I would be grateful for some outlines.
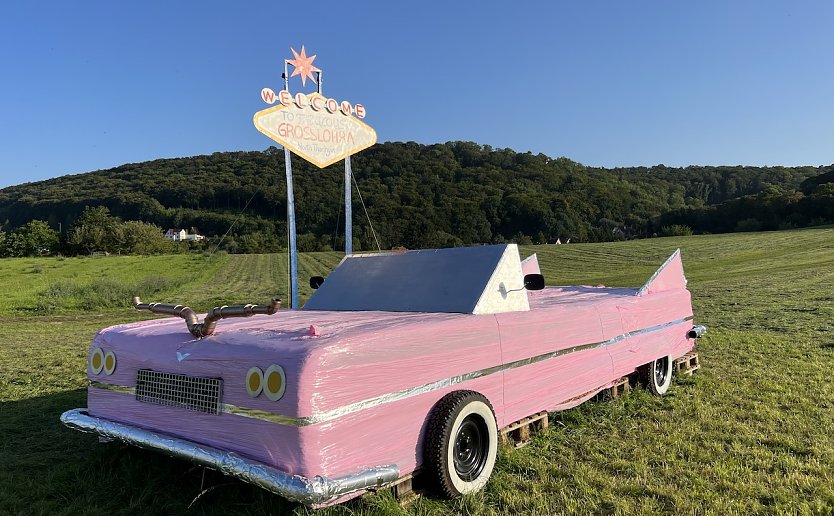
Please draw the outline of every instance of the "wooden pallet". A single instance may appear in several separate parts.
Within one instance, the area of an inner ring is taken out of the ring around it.
[[[387,486],[391,491],[401,506],[405,506],[423,495],[425,489],[423,485],[422,478],[419,470],[404,476]]]
[[[511,424],[500,430],[499,435],[502,444],[512,444],[516,449],[525,446],[531,439],[534,435],[547,429],[549,421],[547,412],[543,411]]]
[[[674,372],[678,375],[691,375],[702,366],[700,366],[699,354],[696,352],[690,352],[674,361]]]
[[[623,395],[631,390],[630,380],[629,376],[624,376],[618,380],[614,385],[606,390],[609,395],[611,399],[615,399]]]

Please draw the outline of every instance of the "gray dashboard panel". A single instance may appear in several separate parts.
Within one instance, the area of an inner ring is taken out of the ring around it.
[[[304,306],[303,310],[336,310],[468,313],[472,312],[501,259],[507,244],[486,246],[427,250],[418,250],[390,253],[355,255],[347,256],[327,278],[324,283]]]

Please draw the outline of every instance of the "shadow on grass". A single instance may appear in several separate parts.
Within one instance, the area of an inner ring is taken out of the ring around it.
[[[100,444],[96,436],[71,430],[60,423],[60,415],[66,410],[86,406],[86,389],[78,389],[44,396],[0,403],[0,514],[128,514],[183,513],[202,490],[215,487],[195,501],[192,511],[199,514],[286,513],[308,513],[303,506],[290,503],[261,489],[183,461],[118,443]]]
[[[825,349],[834,349],[834,342],[827,342],[829,343],[824,343],[820,344],[820,348]]]

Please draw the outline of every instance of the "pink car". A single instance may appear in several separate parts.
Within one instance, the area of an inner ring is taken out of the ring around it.
[[[641,372],[650,391],[661,396],[670,386],[673,360],[691,351],[706,328],[694,325],[690,299],[677,250],[641,289],[589,287],[545,287],[534,256],[522,263],[515,244],[347,256],[326,280],[312,278],[311,285],[320,287],[301,311],[277,311],[278,304],[215,308],[202,322],[188,307],[135,302],[137,308],[179,317],[114,326],[100,331],[93,341],[88,358],[88,408],[66,411],[61,420],[69,427],[193,461],[312,507],[327,506],[391,483],[419,469],[444,495],[455,496],[481,489],[491,476],[498,450],[499,430],[532,414],[574,407],[633,372]]]

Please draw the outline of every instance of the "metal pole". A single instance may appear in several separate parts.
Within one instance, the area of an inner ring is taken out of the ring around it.
[[[345,158],[345,241],[345,254],[348,255],[352,254],[352,216],[351,193],[351,177],[352,173],[350,156]]]
[[[286,58],[284,61],[284,71],[282,77],[284,81],[284,90],[289,91],[288,84],[289,75],[288,74],[288,61]]]
[[[291,307],[294,311],[298,309],[298,288],[297,265],[296,230],[294,200],[292,177],[291,152],[284,146],[286,179],[287,185],[287,207],[288,227],[290,251],[290,272],[291,294]],[[289,92],[288,83],[288,74],[287,59],[284,62],[284,74],[283,74],[285,90]]]
[[[294,311],[298,309],[298,289],[297,266],[296,229],[292,176],[291,155],[290,151],[285,146],[285,166],[287,186],[288,216],[288,228],[290,244],[290,254],[291,296],[292,302],[291,307]]]

